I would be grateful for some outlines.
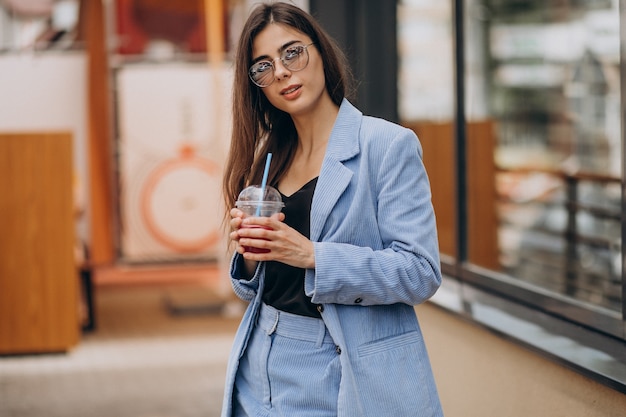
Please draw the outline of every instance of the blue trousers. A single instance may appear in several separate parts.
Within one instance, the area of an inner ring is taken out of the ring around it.
[[[263,304],[260,310],[257,324],[253,330],[238,369],[235,381],[233,410],[236,417],[336,417],[341,370],[339,354],[322,320],[284,312]]]

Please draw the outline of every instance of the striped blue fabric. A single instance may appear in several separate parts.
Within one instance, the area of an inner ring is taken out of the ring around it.
[[[241,362],[237,373],[233,400],[233,417],[253,417],[269,416],[333,417],[337,416],[337,399],[341,375],[339,357],[335,345],[322,320],[278,311],[273,307],[262,304],[260,310],[258,324],[251,335],[247,349],[251,354],[245,355]]]
[[[344,99],[330,137],[311,208],[311,239],[314,243],[316,267],[305,272],[305,293],[323,308],[322,319],[332,339],[342,352],[339,356],[340,388],[316,387],[336,403],[336,417],[439,417],[443,415],[428,355],[414,307],[430,298],[442,284],[436,226],[428,178],[423,164],[421,144],[413,131],[384,120],[365,116]],[[235,254],[231,264],[231,280],[236,294],[250,303],[235,339],[228,367],[222,417],[231,417],[236,375],[240,367],[258,359],[257,342],[259,330],[256,324],[260,309],[265,270],[261,264],[252,279],[245,279],[239,255]],[[290,371],[297,381],[276,376],[277,383],[303,388],[307,373],[299,371],[299,363],[308,361],[296,355],[297,361],[271,362],[273,370]],[[311,404],[307,403],[292,416],[306,415]]]

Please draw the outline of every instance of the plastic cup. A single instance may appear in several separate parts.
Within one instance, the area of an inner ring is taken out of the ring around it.
[[[284,204],[279,192],[274,188],[270,186],[266,186],[264,190],[258,185],[253,185],[244,189],[239,195],[235,205],[239,209],[244,213],[244,218],[252,216],[269,217],[282,211]],[[244,246],[245,251],[256,253],[266,253],[271,252],[267,249]],[[241,225],[245,228],[260,228],[263,226],[253,225]]]

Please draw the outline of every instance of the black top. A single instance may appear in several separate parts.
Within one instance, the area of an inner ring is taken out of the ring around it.
[[[305,269],[293,267],[277,261],[268,261],[266,265],[265,283],[264,292],[262,298],[265,303],[283,311],[300,315],[319,318],[321,317],[315,305],[311,303],[311,298],[306,296],[304,292],[304,281]],[[310,237],[310,210],[317,179],[314,178],[290,196],[281,195],[284,203],[285,224],[293,228],[308,238]]]

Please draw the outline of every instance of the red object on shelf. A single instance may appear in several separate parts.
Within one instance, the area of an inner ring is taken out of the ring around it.
[[[123,54],[143,54],[148,43],[152,40],[165,40],[171,42],[184,52],[195,53],[206,53],[206,40],[204,10],[202,2],[198,0],[116,0],[117,33],[119,38],[118,53]]]

